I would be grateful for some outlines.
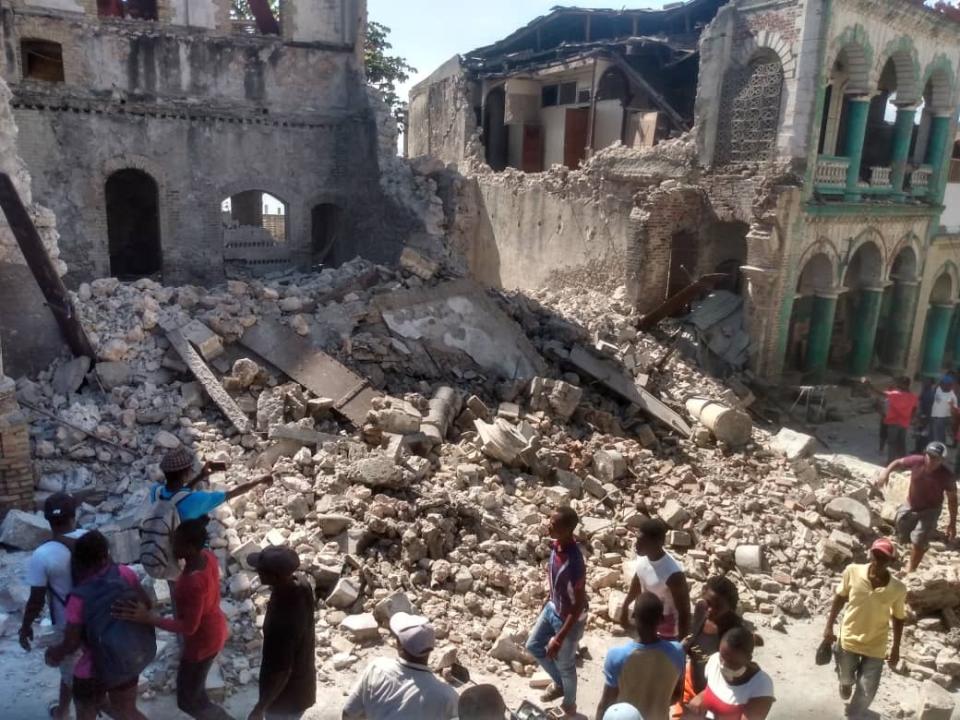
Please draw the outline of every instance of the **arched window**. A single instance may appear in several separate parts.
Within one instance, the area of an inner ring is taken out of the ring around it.
[[[249,190],[234,194],[221,202],[221,216],[223,231],[224,261],[227,268],[253,274],[261,274],[288,269],[292,261],[292,253],[288,243],[289,231],[289,204],[273,194],[260,190]]]
[[[107,180],[105,189],[109,253],[111,275],[123,279],[130,279],[148,276],[159,272],[162,267],[162,257],[159,208],[159,193],[156,181],[148,174],[138,169],[124,169],[113,173]]]
[[[717,158],[720,163],[765,161],[774,157],[779,124],[783,77],[783,69],[779,57],[771,51],[760,51],[745,66],[730,68],[725,79],[722,97],[718,135]]]

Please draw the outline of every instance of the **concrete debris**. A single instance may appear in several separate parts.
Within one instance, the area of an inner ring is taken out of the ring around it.
[[[51,538],[49,524],[42,516],[28,513],[18,510],[10,510],[6,515],[0,525],[0,544],[20,550],[33,550]]]
[[[953,695],[946,689],[931,680],[927,680],[923,684],[921,689],[915,717],[919,720],[948,720],[952,718],[956,702]]]
[[[813,436],[794,431],[788,428],[782,428],[773,439],[772,444],[772,449],[776,452],[783,454],[789,460],[794,460],[812,455],[816,447],[817,441]]]
[[[709,429],[718,441],[732,448],[739,448],[750,441],[752,432],[752,419],[747,413],[737,408],[730,408],[713,399],[700,397],[686,400],[686,408],[691,417],[699,422]]]

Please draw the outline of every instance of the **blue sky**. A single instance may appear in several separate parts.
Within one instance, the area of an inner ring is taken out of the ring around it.
[[[458,0],[368,0],[368,17],[391,28],[390,40],[394,46],[391,52],[406,58],[418,71],[415,77],[401,88],[400,95],[405,98],[409,88],[455,54],[465,52],[501,39],[536,17],[547,13],[552,6],[563,5],[586,7],[622,7],[622,1],[612,0],[487,0],[481,3]],[[659,8],[664,0],[642,0],[626,6],[632,8]]]

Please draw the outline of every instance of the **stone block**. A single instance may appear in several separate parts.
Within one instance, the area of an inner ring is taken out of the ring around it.
[[[760,573],[765,571],[766,564],[764,547],[760,545],[741,545],[736,548],[734,555],[736,564],[739,570],[745,574]]]
[[[399,263],[402,268],[424,280],[428,280],[434,277],[438,271],[440,266],[438,262],[430,258],[420,250],[407,246],[402,251],[399,259]]]
[[[51,535],[49,524],[42,516],[28,513],[14,509],[8,512],[0,526],[0,543],[21,550],[33,550],[43,543],[50,539]]]
[[[399,612],[404,612],[409,614],[413,614],[413,607],[407,595],[403,592],[398,591],[378,602],[374,608],[373,612],[374,616],[381,625],[386,625],[392,616]]]
[[[350,607],[359,599],[359,587],[356,581],[350,578],[341,578],[336,585],[326,600],[327,605],[339,609],[345,609]]]
[[[871,516],[870,509],[862,503],[850,497],[835,497],[824,507],[824,514],[828,517],[835,520],[847,520],[857,530],[865,533],[871,530]]]
[[[626,472],[627,467],[625,458],[619,451],[610,449],[601,449],[596,452],[593,457],[593,465],[594,471],[599,479],[603,482],[612,482],[621,478]]]
[[[96,373],[106,390],[111,390],[117,387],[129,385],[132,379],[132,369],[128,363],[116,361],[99,362],[95,367]]]
[[[373,641],[379,639],[379,626],[372,612],[354,615],[349,615],[342,620],[339,626],[342,631],[348,634],[353,641],[359,643]]]
[[[568,471],[557,469],[555,472],[555,477],[558,484],[570,491],[572,497],[578,499],[582,497],[583,493],[583,481],[574,473]]]
[[[916,720],[951,720],[956,703],[954,697],[950,692],[931,680],[926,680],[922,686],[916,712]]]
[[[353,482],[362,484],[371,487],[378,487],[398,489],[405,485],[402,469],[391,459],[383,455],[378,455],[361,459],[351,464],[346,471],[347,479]]]
[[[353,524],[353,520],[350,516],[335,514],[322,514],[317,517],[317,523],[322,534],[327,537],[337,536]]]
[[[687,511],[677,500],[669,499],[664,504],[658,511],[659,517],[670,527],[675,529],[681,527],[690,517]]]
[[[793,460],[801,457],[805,457],[813,454],[817,441],[813,436],[797,432],[787,428],[782,428],[772,440],[771,447],[773,450],[786,456],[787,460]]]
[[[284,506],[290,517],[296,522],[303,521],[307,516],[311,510],[310,504],[304,496],[299,494],[291,497]]]
[[[524,664],[535,664],[535,660],[515,638],[511,632],[505,630],[500,635],[495,642],[489,653],[492,658],[508,663],[517,662]]]
[[[224,351],[222,339],[208,327],[198,320],[193,320],[181,329],[181,333],[189,342],[195,346],[203,358],[209,362],[221,355]]]
[[[626,594],[619,590],[613,590],[609,595],[606,609],[608,618],[614,622],[618,622],[625,604],[626,598]]]
[[[253,570],[247,561],[248,556],[262,550],[261,546],[255,542],[248,541],[231,552],[231,556],[241,567],[247,570]]]
[[[77,391],[83,383],[91,363],[90,358],[85,356],[79,356],[59,366],[55,372],[52,381],[53,390],[57,395],[67,396]]]

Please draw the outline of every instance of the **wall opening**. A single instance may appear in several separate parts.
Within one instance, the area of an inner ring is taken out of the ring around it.
[[[483,133],[487,163],[494,171],[502,171],[507,167],[509,151],[508,132],[505,122],[505,89],[501,86],[488,93],[484,107],[484,118]]]
[[[669,271],[667,297],[671,297],[685,288],[695,280],[698,256],[697,236],[689,231],[680,231],[673,235],[671,241],[671,257]]]
[[[273,194],[260,190],[249,190],[240,192],[222,200],[220,208],[222,225],[225,268],[252,274],[265,274],[288,269],[292,263],[292,254],[288,243],[289,231],[289,204]]]
[[[135,169],[124,169],[113,173],[106,181],[106,204],[108,239],[111,275],[123,279],[133,279],[156,274],[162,270],[162,255],[159,206],[159,191],[156,181],[145,172]]]
[[[863,326],[866,313],[866,303],[870,300],[866,293],[875,293],[880,285],[883,271],[882,255],[878,247],[874,242],[869,241],[862,244],[853,255],[844,274],[843,286],[847,289],[838,297],[830,346],[830,364],[838,370],[846,371],[859,339],[858,330]]]
[[[241,34],[258,35],[281,35],[281,0],[232,0],[230,4],[230,17],[233,30]]]
[[[65,78],[62,51],[62,46],[58,43],[46,40],[32,39],[23,39],[21,43],[22,70],[24,79],[39,80],[54,82],[64,82]]]
[[[97,0],[98,17],[128,18],[132,19],[154,21],[158,20],[157,0]]]
[[[728,276],[714,285],[715,289],[725,290],[739,294],[742,288],[742,278],[741,267],[747,263],[747,242],[746,237],[750,227],[747,223],[735,221],[729,222],[718,221],[709,224],[702,233],[702,257],[697,276],[709,273],[720,273]]]
[[[342,210],[339,206],[329,203],[322,203],[313,207],[311,211],[311,265],[330,264],[336,261],[338,244],[341,234]]]
[[[886,63],[881,73],[876,94],[871,98],[869,107],[866,134],[864,139],[862,160],[860,170],[860,179],[876,184],[886,184],[887,170],[891,166],[897,108],[898,92],[898,69],[892,57]]]

